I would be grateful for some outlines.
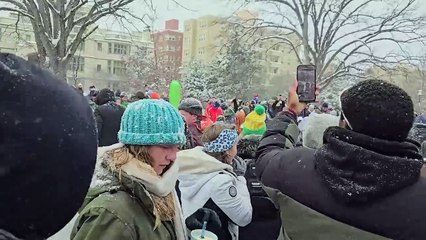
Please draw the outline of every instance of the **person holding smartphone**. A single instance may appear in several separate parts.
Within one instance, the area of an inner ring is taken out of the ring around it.
[[[407,93],[400,88],[384,81],[371,80],[361,82],[343,92],[340,98],[342,109],[339,127],[331,127],[326,130],[323,137],[324,145],[317,150],[300,147],[295,149],[295,141],[299,133],[296,120],[298,115],[306,106],[306,102],[301,102],[297,93],[297,82],[289,93],[289,107],[269,123],[257,150],[256,173],[268,193],[280,208],[283,225],[281,236],[286,239],[426,239],[426,219],[424,215],[426,208],[426,179],[420,175],[423,164],[418,143],[407,139],[414,117],[413,102]]]

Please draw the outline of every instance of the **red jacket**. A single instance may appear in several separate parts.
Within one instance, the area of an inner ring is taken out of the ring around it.
[[[220,107],[218,108],[214,107],[213,105],[209,105],[206,109],[206,116],[212,120],[214,122],[216,122],[218,117],[218,116],[223,115],[223,111]]]

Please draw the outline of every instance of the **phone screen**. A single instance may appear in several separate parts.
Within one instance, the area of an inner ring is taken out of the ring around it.
[[[297,93],[299,97],[299,101],[302,102],[315,102],[316,98],[315,92],[316,88],[316,73],[315,66],[311,65],[299,65],[297,68],[297,78],[298,84]]]

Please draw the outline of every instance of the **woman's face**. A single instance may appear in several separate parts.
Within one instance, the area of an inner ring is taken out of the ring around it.
[[[237,154],[237,144],[235,144],[231,149],[227,150],[228,160],[227,158],[227,163],[230,164],[232,163],[232,161]]]
[[[179,151],[178,146],[179,145],[157,145],[155,146],[150,146],[148,147],[148,151],[153,161],[152,164],[151,164],[154,170],[158,175],[162,175],[165,171],[165,170],[169,168],[174,161],[175,161],[177,152]]]

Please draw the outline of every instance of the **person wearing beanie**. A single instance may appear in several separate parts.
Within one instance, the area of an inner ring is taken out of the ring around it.
[[[141,91],[136,92],[133,96],[132,95],[129,101],[130,103],[133,102],[144,99],[148,99],[150,98],[146,95],[147,94]]]
[[[207,225],[207,229],[217,235],[218,239],[225,240],[234,240],[238,239],[238,226],[245,226],[250,223],[252,215],[252,209],[244,175],[246,168],[242,161],[235,169],[232,165],[237,153],[237,149],[238,135],[234,126],[216,122],[204,132],[202,137],[203,145],[192,149],[180,151],[177,156],[177,160],[179,163],[179,186],[181,193],[182,206],[184,217],[188,216],[200,208],[206,208],[214,210],[219,216],[221,223],[221,227]]]
[[[150,98],[150,99],[154,99],[158,100],[162,98],[161,97],[159,93],[153,91],[149,94]]]
[[[113,144],[118,143],[118,139],[117,135],[120,127],[121,118],[124,112],[125,108],[115,102],[115,97],[113,91],[107,88],[100,90],[95,102],[99,106],[95,109],[94,114],[97,123],[99,147],[108,146]]]
[[[12,54],[0,53],[0,88],[2,92],[0,99],[0,131],[1,135],[0,160],[0,239],[47,239],[65,226],[77,212],[83,202],[91,181],[95,165],[97,144],[96,127],[92,112],[85,97],[74,90],[63,81],[54,76],[51,72]]]
[[[266,122],[265,124],[266,119],[265,108],[261,105],[256,105],[256,106],[253,112],[252,112],[246,116],[245,121],[243,125],[243,129],[242,133],[244,137],[244,135],[249,135],[253,134],[258,135],[263,135],[266,130]]]
[[[296,92],[297,81],[289,93],[289,107],[269,123],[265,134],[261,141],[257,152],[256,173],[268,193],[279,204],[283,225],[283,236],[291,236],[291,239],[316,239],[319,235],[323,239],[426,239],[426,219],[423,213],[426,209],[426,179],[420,174],[423,164],[417,143],[406,139],[413,124],[414,115],[413,102],[407,93],[399,87],[384,81],[376,80],[360,81],[342,93],[340,98],[342,109],[339,127],[331,127],[326,129],[323,135],[323,146],[316,150],[301,147],[293,148],[299,132],[296,123],[297,116],[305,107],[307,103],[300,103]]]
[[[203,110],[202,103],[198,99],[192,98],[184,98],[178,107],[179,111],[184,118],[187,125],[190,136],[191,141],[192,145],[187,148],[192,148],[196,146],[202,146],[201,137],[204,130],[213,124],[213,123],[210,119],[203,115]]]
[[[185,224],[174,188],[176,183],[178,172],[178,165],[175,161],[179,146],[185,143],[184,127],[182,118],[176,109],[170,104],[162,100],[150,100],[138,101],[130,104],[123,114],[119,134],[118,132],[119,143],[114,145],[98,149],[97,169],[91,187],[77,219],[71,234],[71,239],[76,240],[109,239],[113,240],[126,239],[138,240],[147,239],[169,239],[184,240],[188,239]]]
[[[218,117],[218,116],[223,115],[223,110],[220,106],[220,102],[216,100],[214,100],[206,109],[206,117],[210,119],[214,122],[216,122]]]

